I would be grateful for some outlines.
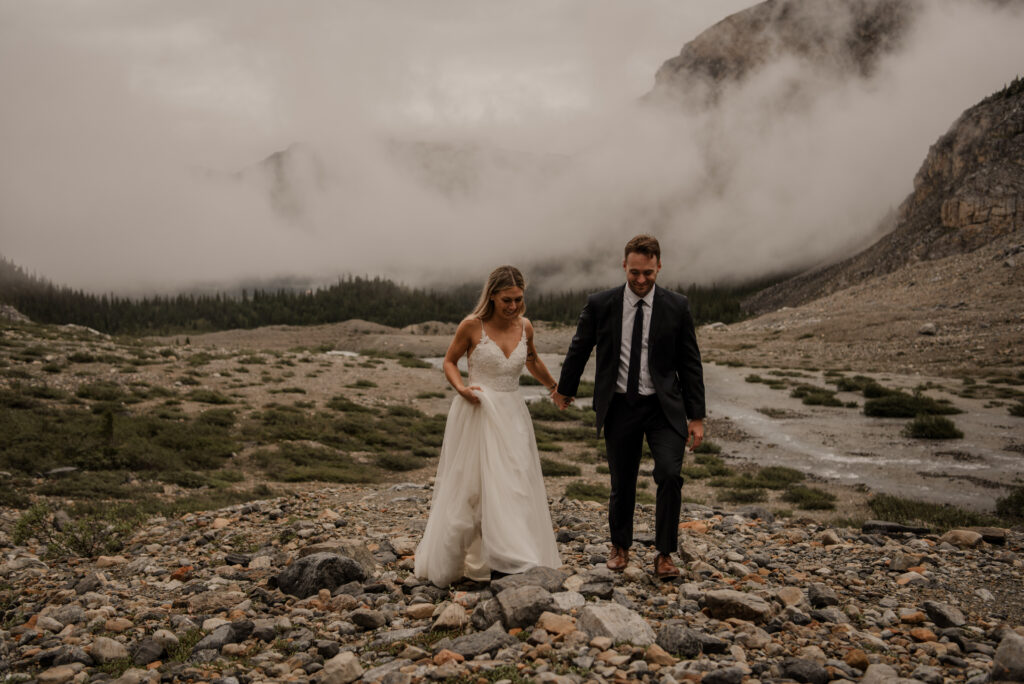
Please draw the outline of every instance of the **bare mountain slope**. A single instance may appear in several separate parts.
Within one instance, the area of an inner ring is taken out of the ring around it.
[[[920,0],[768,0],[725,18],[685,45],[678,56],[665,62],[656,74],[656,85],[648,97],[653,100],[681,100],[691,105],[714,102],[723,87],[744,77],[773,62],[786,58],[804,60],[838,76],[871,74],[879,58],[897,48],[921,5]]]
[[[1024,80],[1018,78],[1008,87],[967,110],[931,148],[914,181],[914,191],[899,207],[894,230],[866,250],[844,261],[808,272],[759,293],[746,302],[747,309],[756,313],[801,304],[880,275],[891,273],[907,264],[970,252],[1002,237],[1020,233],[1024,227]]]

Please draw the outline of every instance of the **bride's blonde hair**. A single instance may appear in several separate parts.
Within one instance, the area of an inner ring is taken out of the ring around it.
[[[471,315],[484,321],[488,320],[493,316],[495,307],[491,297],[502,290],[510,288],[517,287],[525,291],[526,287],[525,280],[521,272],[516,267],[509,265],[503,265],[492,271],[484,286],[479,300]],[[519,308],[519,315],[523,315],[525,311],[525,298]]]

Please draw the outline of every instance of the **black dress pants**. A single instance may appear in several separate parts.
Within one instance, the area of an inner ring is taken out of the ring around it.
[[[628,550],[632,544],[636,486],[642,451],[643,438],[646,436],[654,462],[653,476],[657,486],[656,503],[655,545],[659,552],[667,555],[677,550],[683,478],[680,473],[687,439],[667,421],[656,395],[644,396],[631,403],[626,400],[625,395],[617,393],[612,400],[604,425],[606,447],[611,483],[609,506],[609,520],[611,543],[618,547]]]

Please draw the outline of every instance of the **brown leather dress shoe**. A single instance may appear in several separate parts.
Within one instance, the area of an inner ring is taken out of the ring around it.
[[[661,580],[670,580],[680,576],[680,572],[670,556],[663,554],[659,554],[656,559],[654,565],[654,573],[657,578]]]
[[[629,551],[613,545],[608,559],[606,563],[608,568],[616,572],[621,572],[627,567],[629,558]]]

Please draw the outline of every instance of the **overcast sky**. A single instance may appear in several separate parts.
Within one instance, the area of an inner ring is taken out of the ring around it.
[[[715,113],[659,113],[637,106],[659,66],[710,24],[749,5],[749,0],[542,0],[276,1],[0,0],[0,254],[45,277],[78,288],[132,292],[287,275],[330,280],[341,274],[384,274],[409,283],[475,280],[501,262],[532,266],[547,286],[587,287],[614,279],[623,241],[639,230],[652,229],[663,239],[667,277],[673,282],[720,281],[805,265],[866,243],[882,216],[905,197],[928,148],[964,109],[1007,82],[1024,67],[1022,14],[947,0],[929,0],[929,12],[901,50],[869,81],[836,82],[808,72],[806,65],[782,62],[730,94]],[[471,193],[443,193],[393,151],[417,142],[436,142],[491,151],[477,158]],[[304,153],[292,158],[294,215],[282,215],[254,166],[296,142]],[[816,85],[813,103],[798,112],[778,107],[780,86],[796,79]]]

